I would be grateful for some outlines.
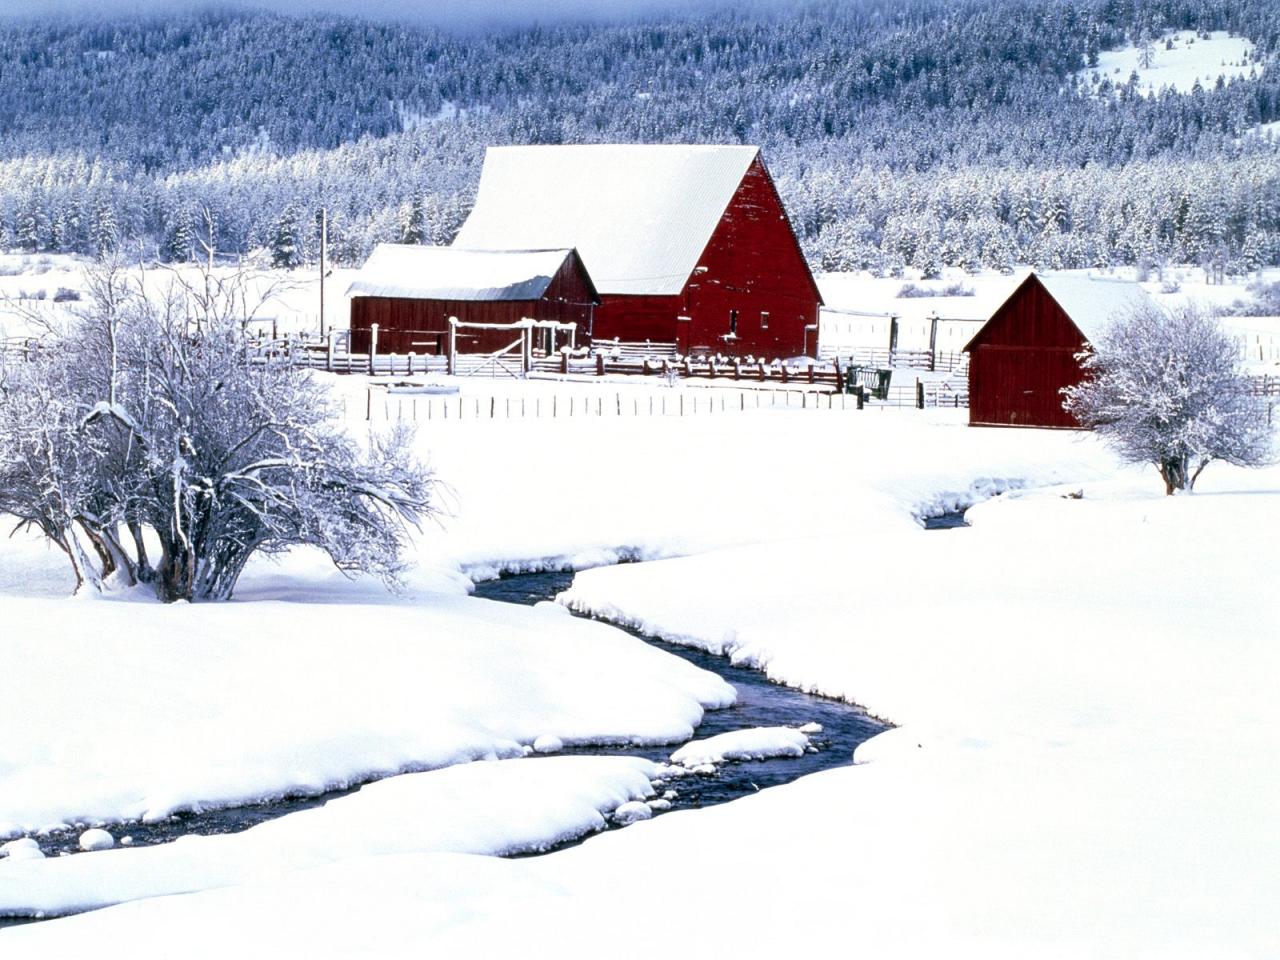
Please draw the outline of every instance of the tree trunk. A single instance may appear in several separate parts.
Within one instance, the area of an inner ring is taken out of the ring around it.
[[[195,560],[188,548],[183,545],[164,543],[155,583],[157,594],[163,602],[173,602],[192,599],[193,571]]]
[[[155,576],[147,555],[144,539],[143,529],[139,521],[133,520],[128,522],[127,526],[134,544],[136,560],[136,577],[138,582],[149,583],[153,581]]]
[[[1166,485],[1166,495],[1172,495],[1180,490],[1190,489],[1190,480],[1187,457],[1180,456],[1167,458],[1161,461],[1159,468]]]

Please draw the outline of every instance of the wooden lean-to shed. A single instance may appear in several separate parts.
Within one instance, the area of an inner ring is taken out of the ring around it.
[[[372,324],[378,324],[377,351],[383,353],[446,355],[451,316],[464,324],[513,324],[522,320],[551,321],[587,330],[598,298],[594,287],[574,249],[484,250],[382,243],[376,248],[347,292],[351,303],[351,351],[358,353],[369,352]],[[458,353],[482,353],[500,350],[512,344],[513,330],[460,326],[456,332]]]
[[[586,333],[592,341],[652,341],[674,343],[682,354],[714,353],[765,358],[816,355],[818,310],[822,300],[758,147],[694,145],[560,145],[491,147],[487,152],[474,207],[454,243],[467,249],[576,248],[600,296]]]
[[[970,424],[981,425],[1080,428],[1076,420],[1063,409],[1062,388],[1079,383],[1084,374],[1077,355],[1112,322],[1153,301],[1137,283],[1077,274],[1031,274],[1022,281],[964,348],[969,354]]]

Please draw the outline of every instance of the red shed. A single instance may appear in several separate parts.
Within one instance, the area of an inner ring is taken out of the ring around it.
[[[815,355],[820,295],[757,146],[621,145],[491,147],[487,152],[475,206],[454,243],[469,249],[576,247],[601,297],[588,333],[594,340],[675,342],[682,353],[706,352],[763,357]]]
[[[504,251],[389,244],[378,245],[350,288],[352,352],[369,351],[371,324],[378,324],[378,353],[446,354],[450,316],[469,323],[505,324],[527,319],[575,324],[585,333],[599,297],[574,249]],[[511,344],[514,334],[509,330],[463,328],[457,333],[459,353],[494,352]]]
[[[1079,382],[1083,374],[1077,355],[1115,319],[1151,300],[1137,283],[1082,275],[1032,273],[1025,278],[964,348],[969,354],[970,424],[1076,428],[1080,425],[1063,409],[1061,389]]]

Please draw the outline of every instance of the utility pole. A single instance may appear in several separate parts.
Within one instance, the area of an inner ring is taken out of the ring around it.
[[[322,206],[321,211],[320,256],[319,315],[320,335],[321,341],[326,337],[325,307],[325,280],[327,272],[327,208]]]

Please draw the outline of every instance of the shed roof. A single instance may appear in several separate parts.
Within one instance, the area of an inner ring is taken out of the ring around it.
[[[349,296],[367,296],[467,301],[513,301],[538,300],[546,293],[551,281],[574,251],[570,249],[530,250],[475,250],[450,247],[392,244],[378,244],[347,291]]]
[[[489,147],[474,207],[454,243],[474,250],[530,247],[576,247],[598,291],[613,294],[674,295],[682,290],[759,149],[753,146],[591,144],[587,145]]]
[[[1141,307],[1155,306],[1155,302],[1139,284],[1134,281],[1076,273],[1044,273],[1030,272],[990,316],[994,317],[1033,279],[1039,282],[1050,296],[1062,309],[1088,342],[1096,342],[1105,332],[1111,323]],[[967,352],[983,334],[985,324],[964,347]]]
[[[1047,273],[1034,275],[1082,333],[1087,341],[1094,342],[1103,335],[1113,321],[1142,307],[1154,305],[1154,301],[1138,283],[1120,279],[1077,274]]]

